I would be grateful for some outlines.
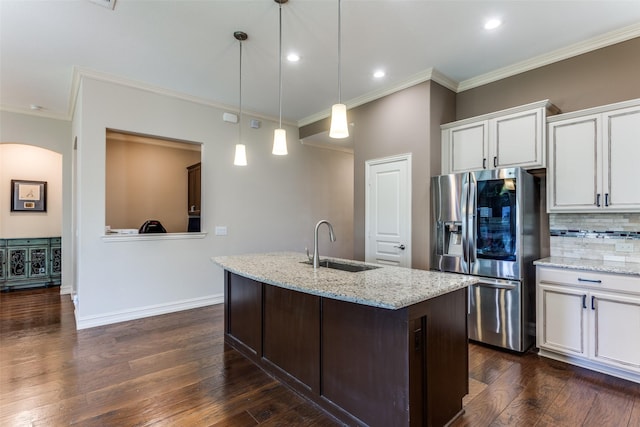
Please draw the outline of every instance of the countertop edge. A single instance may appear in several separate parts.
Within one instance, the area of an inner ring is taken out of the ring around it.
[[[632,276],[640,276],[640,263],[630,263],[611,261],[588,260],[586,259],[559,257],[548,257],[534,261],[534,265],[566,269],[573,269],[597,272],[605,273],[618,274]]]
[[[431,292],[425,297],[409,298],[397,304],[389,303],[375,299],[342,294],[306,287],[283,281],[279,281],[264,275],[256,274],[236,268],[225,263],[225,259],[229,259],[239,257],[245,257],[248,259],[253,256],[272,256],[278,254],[252,254],[232,256],[220,256],[212,257],[211,261],[223,269],[238,275],[267,284],[316,296],[391,310],[398,310],[465,288],[477,282],[479,278],[472,276],[460,275],[453,273],[444,273],[437,271],[422,270],[397,267],[382,266],[380,268],[408,270],[425,273],[429,273],[444,274],[450,277],[456,277],[452,284],[443,289]],[[364,264],[373,265],[370,263],[362,262],[338,258],[327,257],[327,259],[337,260],[357,264]],[[283,253],[282,255],[291,255],[293,253]],[[349,278],[352,273],[345,273]]]

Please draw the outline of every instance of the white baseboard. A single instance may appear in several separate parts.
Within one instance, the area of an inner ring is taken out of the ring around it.
[[[143,307],[91,316],[83,317],[79,317],[76,309],[76,327],[78,330],[117,323],[132,320],[159,315],[185,310],[223,303],[224,301],[224,294],[210,296],[179,301],[169,303]]]
[[[574,357],[553,352],[548,350],[540,349],[538,354],[542,356],[570,364],[620,378],[633,382],[640,383],[640,374],[611,366],[609,366],[593,361],[588,360],[578,357]]]

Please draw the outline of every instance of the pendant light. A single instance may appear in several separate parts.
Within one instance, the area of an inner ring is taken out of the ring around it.
[[[288,2],[288,0],[273,0],[279,4],[279,49],[278,53],[279,63],[279,128],[274,130],[274,137],[272,154],[277,155],[288,155],[286,136],[286,131],[282,126],[282,4]]]
[[[338,0],[338,103],[332,106],[331,121],[329,136],[332,138],[339,139],[345,138],[349,136],[346,111],[346,105],[341,103],[341,0]]]
[[[239,115],[238,122],[239,126],[238,137],[238,142],[235,147],[235,152],[234,165],[239,166],[247,166],[246,149],[245,144],[242,144],[242,72],[242,42],[248,39],[247,33],[240,31],[234,32],[234,36],[239,42]]]

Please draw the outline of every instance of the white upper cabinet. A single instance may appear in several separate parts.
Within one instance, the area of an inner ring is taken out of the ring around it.
[[[547,176],[548,212],[628,212],[640,210],[640,186],[635,178],[640,156],[640,99],[552,117],[548,120],[549,156],[549,166]]]
[[[547,100],[442,125],[442,174],[455,173],[477,170],[520,166],[528,169],[546,167],[546,154],[545,127],[547,114],[553,114],[559,110]]]

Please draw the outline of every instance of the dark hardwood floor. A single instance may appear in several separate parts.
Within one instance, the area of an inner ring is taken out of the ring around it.
[[[336,424],[319,410],[279,384],[223,343],[223,307],[219,305],[79,331],[75,330],[73,306],[68,295],[59,296],[57,288],[0,293],[0,426],[138,426],[155,425],[178,426],[221,426],[288,425],[331,426]],[[538,357],[533,352],[520,356],[475,345],[470,345],[470,393],[465,399],[465,414],[453,422],[453,426],[632,426],[640,426],[640,385]]]

